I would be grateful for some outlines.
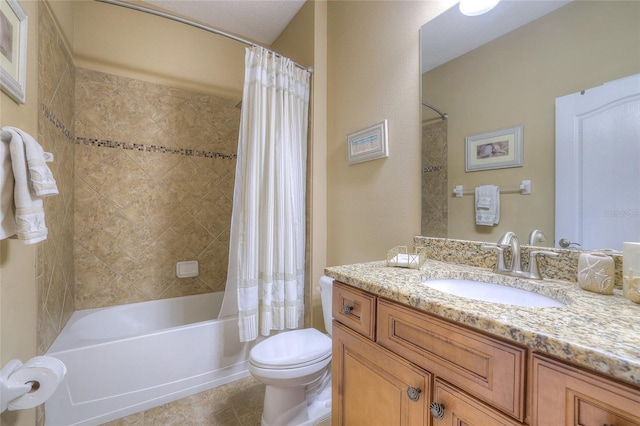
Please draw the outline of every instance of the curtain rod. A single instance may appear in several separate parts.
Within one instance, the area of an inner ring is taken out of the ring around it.
[[[150,8],[136,4],[129,3],[119,0],[96,0],[96,1],[123,7],[138,11],[147,13],[198,28],[230,39],[252,47],[260,46],[278,57],[284,57],[284,56],[274,51],[242,38],[196,22],[191,20]],[[312,67],[305,67],[293,61],[292,61],[295,66],[301,69],[305,70],[311,74],[313,73]]]
[[[439,110],[433,106],[423,101],[421,103],[422,105],[431,109],[441,116],[441,117],[443,120],[447,120],[448,119],[448,115],[447,113],[443,113]]]

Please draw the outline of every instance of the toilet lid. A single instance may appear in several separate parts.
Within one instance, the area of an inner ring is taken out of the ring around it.
[[[251,350],[250,354],[251,362],[268,368],[280,368],[297,366],[311,363],[317,360],[325,358],[330,355],[332,347],[332,341],[330,337],[313,328],[293,330],[274,335],[259,343]]]

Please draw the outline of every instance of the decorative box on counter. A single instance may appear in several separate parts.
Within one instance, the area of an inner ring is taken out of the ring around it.
[[[407,246],[396,246],[387,252],[387,266],[394,267],[400,267],[416,269],[421,267],[425,260],[425,249],[423,248],[416,249],[415,253],[407,253]]]

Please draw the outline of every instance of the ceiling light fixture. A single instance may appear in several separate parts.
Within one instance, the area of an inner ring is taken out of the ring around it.
[[[461,13],[467,16],[476,16],[481,15],[491,10],[498,4],[500,0],[460,0],[459,9]]]

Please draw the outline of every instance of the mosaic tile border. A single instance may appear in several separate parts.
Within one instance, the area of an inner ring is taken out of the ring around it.
[[[117,148],[128,150],[142,151],[146,152],[165,153],[210,158],[217,158],[233,160],[237,158],[237,154],[226,154],[215,152],[201,151],[190,149],[179,148],[131,143],[120,142],[98,139],[76,137],[76,144],[81,144],[100,147]]]
[[[424,169],[422,170],[423,174],[429,173],[442,171],[444,168],[444,166],[427,166],[422,168]]]
[[[147,152],[164,153],[207,158],[215,158],[233,160],[237,159],[237,154],[227,154],[215,152],[160,146],[120,142],[99,139],[75,137],[73,135],[46,105],[42,104],[42,109],[44,116],[72,142],[76,144],[80,144],[99,147],[114,148]]]
[[[50,121],[57,129],[59,129],[68,140],[75,143],[75,137],[56,116],[54,112],[48,107],[44,104],[41,105],[44,117]]]

